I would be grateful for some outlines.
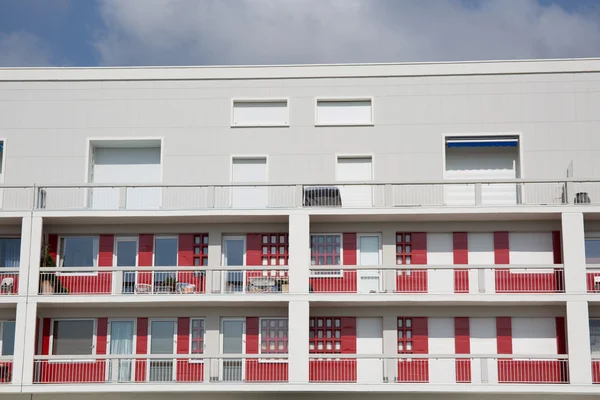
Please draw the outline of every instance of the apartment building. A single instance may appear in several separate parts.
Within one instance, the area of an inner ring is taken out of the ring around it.
[[[0,69],[0,396],[7,399],[112,399],[205,398],[224,399],[360,397],[427,399],[498,399],[592,398],[600,394],[600,134],[600,59],[502,62],[226,67]]]

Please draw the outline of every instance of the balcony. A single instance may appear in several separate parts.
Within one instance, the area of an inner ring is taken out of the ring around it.
[[[104,185],[98,184],[30,186],[0,186],[0,208],[6,211],[56,210],[188,210],[245,209],[338,208],[356,208],[441,207],[538,205],[600,204],[600,180],[535,180],[515,179],[510,180],[425,182],[407,183],[350,182],[325,184],[272,184],[258,183],[254,185],[242,184],[210,185]],[[508,189],[515,194],[500,200],[491,194],[498,190],[502,191]]]
[[[519,266],[515,265],[495,266],[456,265],[442,266],[413,265],[409,266],[377,266],[373,267],[353,266],[340,266],[335,269],[331,266],[321,267],[311,266],[310,275],[310,293],[353,293],[374,294],[385,293],[408,294],[501,294],[518,293],[537,294],[564,293],[564,270],[562,265],[554,264],[550,267],[546,265],[538,266]]]
[[[34,360],[34,384],[127,384],[186,383],[234,384],[239,383],[282,383],[288,381],[288,370],[287,355],[278,355],[274,357],[239,355],[221,355],[217,357],[206,357],[202,355],[170,355],[149,354],[145,355],[98,355],[76,356],[36,356]]]
[[[227,269],[208,269],[204,267],[125,267],[73,267],[57,269],[53,267],[40,268],[40,276],[39,295],[66,295],[70,296],[93,295],[170,295],[215,294],[272,294],[289,292],[289,279],[287,267],[272,268],[257,266],[252,268],[244,267],[227,267]]]
[[[373,384],[377,383],[474,384],[492,385],[497,384],[569,384],[568,367],[568,356],[478,355],[424,355],[408,354],[391,357],[381,356],[337,354],[333,355],[310,355],[310,383],[361,383]]]

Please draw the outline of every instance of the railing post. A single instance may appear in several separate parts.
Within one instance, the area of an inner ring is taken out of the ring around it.
[[[474,185],[475,201],[475,205],[482,205],[482,185],[481,183],[477,183],[475,184]]]
[[[206,203],[206,207],[209,208],[215,208],[216,204],[216,191],[217,193],[215,186],[212,186],[212,185],[207,187]]]
[[[303,207],[304,199],[304,192],[303,185],[296,185],[295,188],[295,195],[294,193],[295,201],[295,205],[298,209]]]
[[[119,187],[119,208],[122,209],[126,209],[127,207],[127,187]]]

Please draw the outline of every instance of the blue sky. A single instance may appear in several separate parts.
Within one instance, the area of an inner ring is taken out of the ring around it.
[[[188,65],[422,61],[583,57],[600,57],[600,0],[0,0],[0,66],[25,66]]]

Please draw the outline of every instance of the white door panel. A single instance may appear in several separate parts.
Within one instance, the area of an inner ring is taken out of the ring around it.
[[[357,318],[357,354],[366,354],[371,355],[378,354],[382,354],[383,350],[383,341],[382,318]],[[357,359],[357,379],[358,383],[383,383],[383,359]]]

